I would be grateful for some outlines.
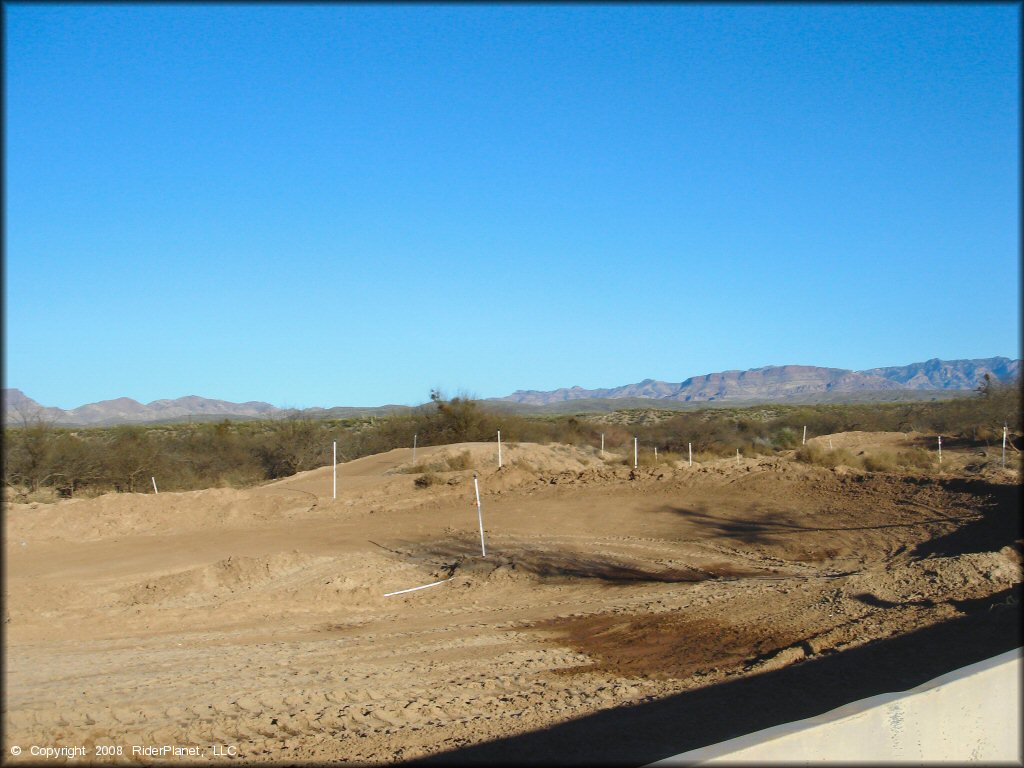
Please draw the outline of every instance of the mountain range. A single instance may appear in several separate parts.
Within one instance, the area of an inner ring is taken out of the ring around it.
[[[986,374],[1001,382],[1019,379],[1021,359],[993,358],[946,361],[935,359],[903,366],[858,371],[802,365],[770,366],[743,371],[733,370],[692,377],[678,383],[646,379],[638,383],[603,389],[587,389],[577,386],[547,391],[521,390],[504,397],[488,399],[495,406],[562,410],[559,406],[573,401],[604,402],[602,410],[608,410],[609,400],[620,400],[623,407],[639,407],[644,404],[671,407],[691,403],[814,402],[824,400],[891,400],[949,395],[976,388]],[[132,423],[274,418],[296,413],[295,409],[282,409],[265,402],[253,401],[237,403],[194,396],[157,400],[146,404],[124,397],[85,405],[69,410],[41,405],[19,389],[3,389],[4,424],[17,425],[34,418],[65,426],[103,426]],[[304,409],[301,414],[311,417],[348,417],[408,410],[406,406],[390,405],[366,408],[342,407]]]
[[[572,400],[591,399],[645,398],[676,402],[751,401],[766,400],[783,401],[830,393],[854,393],[916,390],[920,391],[963,390],[975,389],[986,373],[999,381],[1009,381],[1019,377],[1021,361],[1002,357],[947,361],[934,359],[905,366],[867,369],[862,371],[799,365],[770,366],[743,371],[732,370],[689,378],[679,383],[646,379],[638,383],[606,389],[585,389],[577,386],[549,391],[521,390],[496,400],[525,404],[543,405]]]

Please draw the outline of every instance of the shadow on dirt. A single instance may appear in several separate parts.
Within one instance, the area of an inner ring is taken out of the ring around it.
[[[705,581],[720,578],[734,578],[758,574],[725,564],[695,568],[660,568],[655,564],[644,564],[564,549],[547,549],[521,544],[504,543],[494,548],[489,546],[486,559],[481,556],[479,541],[447,541],[442,543],[418,542],[391,551],[400,552],[410,560],[432,567],[438,578],[465,575],[488,579],[500,576],[510,577],[523,576],[543,581],[560,582],[583,579],[600,581],[610,585],[623,585],[641,583],[680,583]]]
[[[941,483],[946,491],[969,494],[977,498],[980,518],[967,523],[948,533],[918,544],[912,552],[914,557],[940,556],[952,556],[961,554],[998,551],[1007,546],[1012,546],[1020,550],[1024,533],[1021,526],[1020,505],[1020,486],[989,483],[983,480],[953,478]]]
[[[936,604],[933,600],[926,598],[896,602],[880,598],[870,593],[860,593],[851,595],[852,598],[862,603],[871,607],[882,608],[898,608],[911,605],[933,608]]]
[[[788,521],[781,513],[765,512],[755,505],[750,508],[748,517],[732,518],[710,513],[705,505],[701,505],[691,508],[670,505],[660,508],[659,512],[674,514],[683,518],[701,529],[701,536],[714,536],[727,538],[749,545],[765,545],[782,543],[781,537],[813,533],[847,531],[869,531],[891,529],[906,529],[930,525],[964,521],[969,522],[977,519],[976,515],[961,518],[946,516],[928,518],[906,522],[857,526],[809,526]]]
[[[861,647],[816,657],[780,669],[678,694],[653,702],[606,710],[542,730],[457,749],[404,764],[411,765],[555,764],[564,765],[641,765],[769,727],[822,714],[842,705],[878,694],[912,688],[945,673],[1020,647],[1020,587],[965,606],[970,614],[901,636],[876,641]]]

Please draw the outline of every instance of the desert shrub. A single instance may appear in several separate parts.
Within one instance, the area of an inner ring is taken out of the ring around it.
[[[864,468],[873,472],[887,471],[891,472],[906,468],[921,469],[929,469],[933,467],[933,457],[928,451],[918,448],[896,451],[873,451],[863,457]]]
[[[920,469],[931,469],[934,465],[935,459],[931,453],[921,448],[912,448],[912,449],[900,451],[896,454],[896,461],[899,466],[904,467]]]
[[[412,474],[420,474],[433,471],[436,471],[440,469],[440,465],[436,463],[430,463],[421,462],[406,467],[399,470],[403,473]]]
[[[5,486],[23,487],[32,492],[45,485],[52,485],[54,468],[57,461],[55,447],[57,431],[51,423],[39,417],[25,419],[24,425],[19,428],[4,430],[3,470]]]
[[[649,448],[642,448],[638,451],[636,464],[641,467],[653,467],[656,463],[653,451]],[[624,462],[632,467],[634,463],[634,456],[631,450]]]
[[[329,459],[329,447],[322,434],[318,425],[310,419],[296,418],[290,418],[271,423],[269,432],[254,449],[254,454],[263,468],[265,477],[272,479],[293,475],[298,472],[325,465]]]
[[[897,457],[893,452],[885,451],[879,451],[866,454],[863,458],[863,464],[864,468],[871,472],[894,471],[900,466]]]
[[[434,442],[453,443],[482,440],[496,434],[497,426],[491,429],[491,416],[483,412],[474,400],[463,397],[456,397],[446,401],[438,390],[431,392],[431,399],[437,408],[434,418],[428,426],[427,432],[434,432]]]
[[[784,427],[773,433],[772,438],[772,443],[780,449],[787,450],[795,447],[800,443],[800,438],[792,427]]]
[[[834,468],[841,465],[857,468],[862,467],[863,463],[860,457],[843,448],[833,449],[827,449],[815,443],[809,443],[797,449],[794,455],[794,459],[808,464],[830,468]]]
[[[427,472],[414,479],[414,487],[419,488],[424,488],[439,484],[443,482],[443,479],[438,475],[432,472]]]
[[[156,434],[139,425],[114,427],[109,435],[104,465],[105,479],[117,490],[131,492],[143,491],[150,487],[150,477],[160,473],[159,469],[164,464],[161,460],[161,451],[162,447]]]
[[[415,474],[444,472],[465,470],[475,468],[471,453],[467,449],[456,454],[446,456],[441,459],[428,462],[421,462],[401,469],[403,473]]]
[[[456,454],[446,457],[445,462],[449,471],[457,471],[471,469],[475,466],[471,455],[467,449]]]

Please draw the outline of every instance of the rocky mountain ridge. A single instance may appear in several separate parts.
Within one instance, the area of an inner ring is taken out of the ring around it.
[[[744,371],[732,370],[692,377],[678,383],[646,379],[638,383],[611,388],[589,390],[578,386],[548,391],[522,390],[495,400],[525,404],[542,405],[571,400],[599,398],[610,399],[643,397],[666,401],[691,402],[706,402],[726,400],[782,400],[819,393],[847,393],[910,390],[968,390],[976,388],[986,373],[998,381],[1009,381],[1019,377],[1021,361],[1002,357],[980,359],[945,361],[934,359],[905,366],[878,368],[860,371],[800,365],[768,366]]]
[[[784,402],[822,395],[836,396],[873,393],[882,398],[912,392],[944,392],[975,389],[986,373],[999,382],[1019,379],[1021,361],[1002,357],[980,359],[944,361],[938,359],[902,366],[858,371],[802,365],[768,366],[744,371],[732,370],[691,377],[678,383],[646,379],[638,383],[603,389],[587,389],[577,386],[549,391],[519,391],[504,397],[488,399],[496,404],[544,406],[578,400],[650,400],[654,403],[678,403],[776,401]],[[146,404],[124,397],[83,405],[70,410],[43,406],[17,389],[3,389],[4,425],[16,426],[37,419],[58,425],[88,426],[192,420],[277,418],[296,412],[259,401],[236,403],[192,395],[175,399],[160,399]],[[311,417],[343,417],[405,409],[394,405],[374,408],[311,408],[301,412]]]

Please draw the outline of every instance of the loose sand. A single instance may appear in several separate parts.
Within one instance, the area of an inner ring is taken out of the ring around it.
[[[48,505],[5,504],[5,696],[3,750],[9,763],[38,761],[30,747],[84,746],[89,762],[183,762],[179,756],[132,755],[134,747],[200,747],[199,761],[385,763],[433,756],[439,762],[641,763],[828,709],[874,693],[910,687],[937,675],[1020,645],[1021,539],[1017,477],[998,468],[967,477],[972,451],[944,445],[944,473],[912,476],[806,466],[784,457],[633,469],[604,461],[592,450],[525,444],[503,446],[505,467],[498,471],[493,443],[418,449],[417,462],[437,465],[467,450],[479,473],[488,556],[481,558],[471,470],[439,471],[430,487],[415,487],[409,450],[397,450],[339,465],[336,501],[329,466],[253,489],[150,494],[115,494]],[[848,433],[815,439],[856,451],[910,446],[918,435]],[[384,594],[444,579],[439,586],[390,597]],[[121,747],[121,757],[95,755],[103,746]]]

